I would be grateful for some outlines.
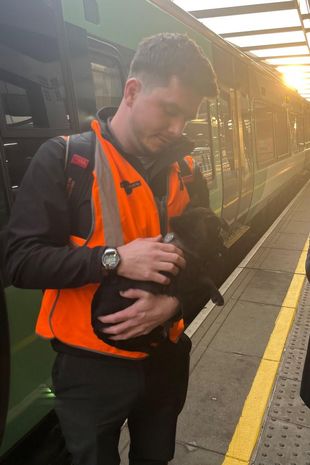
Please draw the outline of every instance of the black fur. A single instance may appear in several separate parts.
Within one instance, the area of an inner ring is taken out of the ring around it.
[[[220,220],[209,208],[188,206],[183,214],[170,220],[170,228],[174,233],[175,237],[169,242],[174,243],[183,250],[186,263],[186,269],[180,271],[176,277],[172,276],[170,284],[166,286],[151,282],[136,281],[118,276],[110,276],[100,285],[95,294],[92,303],[92,324],[94,331],[98,337],[109,344],[125,350],[136,350],[149,351],[150,347],[166,337],[166,330],[162,326],[155,329],[147,335],[121,341],[113,341],[101,330],[106,326],[97,317],[107,315],[128,308],[135,300],[122,297],[119,292],[135,288],[146,290],[155,294],[163,294],[177,296],[181,302],[189,299],[184,297],[198,292],[203,294],[201,301],[205,304],[211,296],[212,301],[218,305],[224,305],[224,299],[213,282],[208,276],[208,272],[214,263],[223,246],[220,234],[222,225]],[[186,319],[186,307],[183,315]]]

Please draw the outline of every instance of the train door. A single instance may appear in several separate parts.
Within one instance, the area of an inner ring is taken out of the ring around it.
[[[0,226],[5,229],[8,199],[13,197],[12,192],[17,191],[29,162],[40,144],[50,137],[72,131],[71,125],[72,119],[67,90],[68,81],[64,71],[58,28],[58,22],[54,7],[57,2],[51,2],[47,0],[28,0],[24,3],[17,0],[3,0],[1,4],[0,27],[0,54],[2,58],[0,65],[0,137],[2,141],[0,149],[2,165],[5,176],[0,171]],[[46,395],[50,382],[50,373],[54,354],[47,343],[36,337],[34,330],[42,296],[42,290],[28,290],[14,288],[5,280],[6,314],[1,307],[2,320],[7,317],[6,331],[7,341],[6,357],[10,364],[9,404],[4,434],[0,450],[0,457],[5,453],[34,427],[52,409],[52,403]],[[0,320],[1,344],[4,327]],[[1,372],[1,385],[4,378]]]
[[[192,153],[195,162],[200,168],[203,177],[208,185],[210,197],[210,203],[215,213],[220,215],[221,209],[221,167],[217,147],[214,143],[214,139],[218,142],[218,137],[213,128],[214,120],[217,124],[217,118],[212,116],[212,105],[207,99],[204,99],[201,104],[198,111],[197,118],[187,123],[183,134],[195,143]],[[213,106],[217,106],[214,102]]]
[[[9,199],[11,198],[12,182],[7,172],[6,143],[2,141],[0,132],[0,260],[0,397],[0,458],[9,449],[51,410],[52,404],[46,397],[50,383],[50,369],[54,355],[48,345],[35,336],[34,331],[35,324],[42,295],[41,291],[26,290],[14,288],[8,281],[4,268],[4,253],[9,212]]]
[[[4,293],[4,262],[3,258],[4,252],[4,246],[6,238],[6,226],[8,219],[8,201],[6,185],[4,178],[4,173],[1,158],[0,161],[0,238],[0,381],[0,446],[3,439],[7,415],[9,397],[10,375],[10,343],[7,310]],[[0,152],[3,150],[0,144]]]
[[[1,381],[0,386],[0,446],[4,435],[6,420],[7,416],[9,395],[10,375],[10,352],[9,335],[8,328],[7,311],[4,294],[3,282],[1,276],[0,283],[0,377]]]
[[[218,122],[220,145],[220,149],[222,164],[223,193],[222,210],[222,216],[229,225],[233,225],[237,217],[239,200],[239,165],[237,139],[236,112],[235,95],[233,90],[227,91],[222,90],[219,98],[218,113]]]
[[[238,219],[239,221],[245,218],[250,207],[253,193],[253,168],[254,166],[253,161],[252,144],[250,102],[248,96],[242,93],[237,91],[236,94],[238,129],[239,166],[240,184],[240,196],[238,212]]]

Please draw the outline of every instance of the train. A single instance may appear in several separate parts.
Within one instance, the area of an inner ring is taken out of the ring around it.
[[[236,242],[242,243],[245,232],[250,228],[253,221],[274,199],[281,197],[292,184],[309,175],[310,159],[310,104],[282,81],[281,76],[266,66],[257,62],[209,30],[193,17],[168,0],[22,0],[0,0],[0,231],[4,237],[11,207],[25,171],[38,147],[47,139],[58,135],[78,133],[87,130],[98,109],[104,106],[117,106],[122,98],[122,91],[132,56],[137,45],[142,38],[160,32],[185,32],[199,44],[212,63],[218,78],[220,92],[217,99],[203,101],[196,118],[185,126],[184,133],[196,143],[192,153],[209,185],[211,207],[228,224],[227,247]],[[54,354],[47,343],[35,336],[34,329],[42,294],[40,290],[24,290],[15,288],[6,283],[4,265],[1,261],[0,324],[0,463],[8,463],[9,458],[53,411],[53,396],[50,375]]]

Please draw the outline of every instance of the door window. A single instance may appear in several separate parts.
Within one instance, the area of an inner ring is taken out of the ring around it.
[[[222,92],[219,101],[219,124],[220,144],[221,148],[222,158],[223,171],[235,171],[235,164],[233,148],[233,123],[231,107],[230,103],[229,96],[226,92]]]
[[[91,51],[91,67],[93,79],[95,96],[96,106],[97,110],[105,106],[109,106],[118,107],[122,98],[123,84],[120,67],[116,58],[108,56],[98,51]]]
[[[288,131],[287,118],[287,114],[285,110],[280,110],[276,109],[274,116],[275,129],[276,151],[277,157],[284,157],[289,155],[289,146]]]
[[[24,3],[17,0],[3,0],[1,4],[0,27],[0,54],[2,58],[0,66],[0,97],[4,124],[9,128],[21,128],[25,129],[40,128],[57,128],[61,129],[70,127],[58,44],[55,14],[48,0],[28,0]]]
[[[263,167],[272,163],[276,161],[274,146],[273,112],[271,108],[267,106],[262,102],[256,102],[254,115],[255,121],[256,152],[257,158],[257,162],[259,167]]]
[[[304,131],[303,120],[302,115],[293,113],[290,113],[289,116],[290,125],[291,143],[291,148],[293,153],[302,150],[304,145]]]
[[[210,130],[209,104],[206,98],[204,99],[199,108],[198,114],[196,119],[188,122],[184,130],[184,134],[194,143],[195,147],[192,154],[201,171],[204,178],[209,182],[214,178],[214,171],[212,149]]]

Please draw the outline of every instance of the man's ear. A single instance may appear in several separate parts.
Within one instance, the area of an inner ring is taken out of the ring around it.
[[[136,99],[138,94],[141,92],[142,86],[141,81],[136,78],[132,77],[127,80],[125,84],[124,93],[124,99],[127,105],[127,106],[132,107],[133,104]]]

